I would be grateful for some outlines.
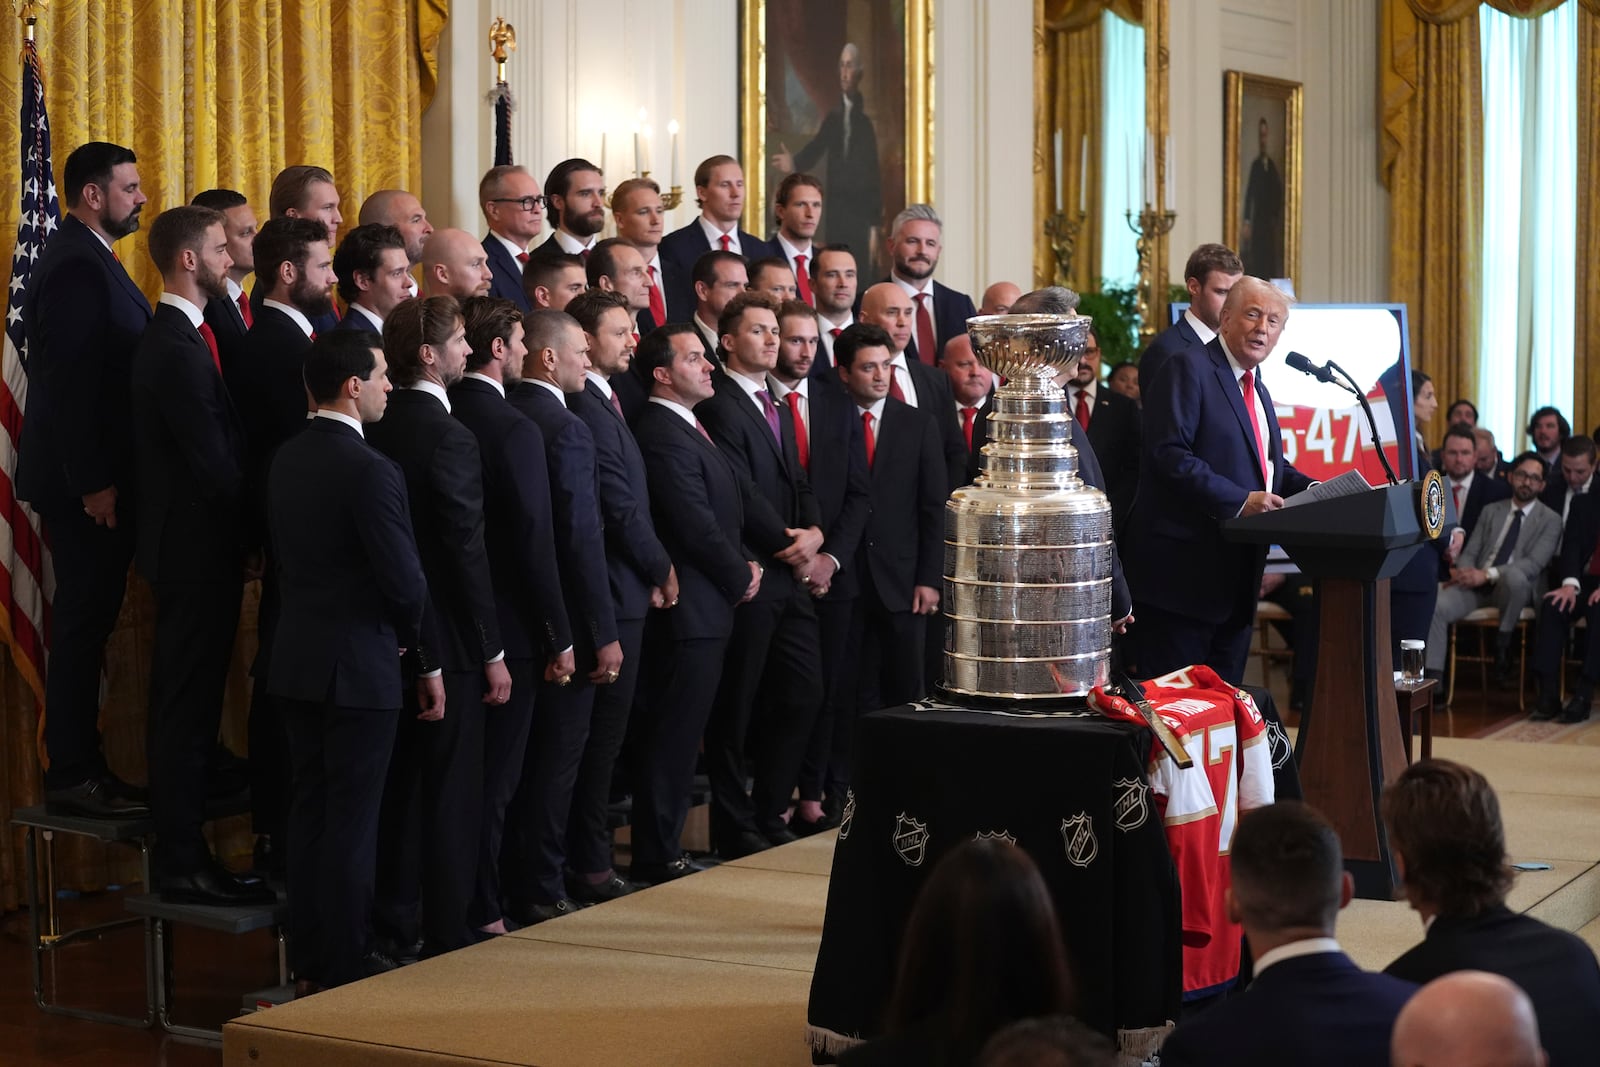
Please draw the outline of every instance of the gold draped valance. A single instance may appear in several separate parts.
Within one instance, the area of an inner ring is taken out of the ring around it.
[[[421,116],[437,84],[437,43],[450,9],[446,0],[57,0],[41,13],[37,27],[57,176],[72,148],[88,140],[109,140],[134,149],[148,203],[146,220],[210,187],[233,187],[248,196],[264,221],[271,178],[286,164],[318,162],[335,174],[349,226],[366,194],[385,187],[420,188]],[[152,619],[148,591],[135,580],[107,653],[107,694],[101,720],[111,765],[135,780],[144,780],[144,725]],[[0,823],[8,824],[12,809],[41,799],[40,775],[35,740],[39,712],[32,692],[0,648]],[[60,887],[91,890],[130,877],[135,867],[122,855],[76,838],[57,846]],[[230,677],[224,733],[237,752],[243,748],[243,714],[249,697],[244,670],[255,645],[252,587]],[[0,87],[0,122],[15,122],[20,110],[21,21],[0,17]],[[9,263],[20,210],[17,127],[0,135],[11,147],[0,155],[0,245]],[[0,848],[0,911],[15,907],[22,896],[19,835]],[[140,232],[117,247],[135,281],[153,298],[161,288]],[[242,828],[233,826],[223,851],[237,847]]]

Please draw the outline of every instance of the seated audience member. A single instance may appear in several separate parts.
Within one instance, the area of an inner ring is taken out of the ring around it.
[[[748,268],[749,280],[748,288],[752,291],[764,293],[780,303],[785,301],[798,299],[798,286],[796,277],[786,261],[780,257],[767,257],[750,263]]]
[[[1536,410],[1532,415],[1526,430],[1533,450],[1539,453],[1548,468],[1547,480],[1553,480],[1558,473],[1561,452],[1560,447],[1571,435],[1571,425],[1557,407],[1547,405]]]
[[[1112,391],[1128,397],[1137,403],[1141,402],[1138,374],[1138,365],[1134,362],[1125,360],[1115,365],[1111,370],[1107,384]]]
[[[1496,795],[1484,777],[1474,769],[1446,760],[1423,760],[1406,769],[1383,793],[1380,813],[1389,832],[1406,898],[1425,924],[1424,940],[1387,966],[1385,973],[1421,984],[1453,971],[1482,970],[1504,976],[1529,994],[1551,1067],[1596,1062],[1594,1023],[1600,1016],[1600,967],[1592,950],[1579,937],[1507,908],[1505,901],[1512,879],[1505,850],[1505,836]]]
[[[1510,477],[1512,497],[1485,505],[1481,518],[1444,585],[1439,589],[1429,630],[1426,666],[1431,671],[1443,672],[1448,651],[1449,627],[1476,609],[1492,606],[1499,610],[1500,620],[1496,640],[1495,672],[1503,684],[1515,681],[1510,662],[1510,646],[1522,610],[1533,605],[1541,575],[1554,555],[1561,528],[1558,515],[1535,498],[1542,487],[1543,462],[1532,452],[1519,456]]]
[[[1541,497],[1542,502],[1555,511],[1564,524],[1569,514],[1571,502],[1574,498],[1588,492],[1591,487],[1596,467],[1596,444],[1593,438],[1583,435],[1573,435],[1561,444],[1557,475],[1548,479]]]
[[[1476,436],[1470,425],[1460,422],[1452,424],[1446,434],[1440,454],[1440,466],[1445,476],[1445,490],[1450,495],[1457,517],[1458,528],[1463,531],[1463,538],[1470,537],[1486,504],[1511,496],[1511,485],[1503,478],[1480,474],[1476,469]],[[1454,554],[1446,554],[1446,563],[1454,564],[1463,540]],[[1447,571],[1440,579],[1449,576]]]
[[[1162,1067],[1194,1065],[1334,1067],[1385,1062],[1393,1020],[1416,987],[1391,976],[1363,972],[1340,948],[1334,937],[1337,914],[1352,898],[1353,880],[1343,869],[1340,838],[1317,811],[1299,802],[1284,801],[1243,814],[1232,839],[1229,909],[1244,929],[1255,958],[1255,977],[1248,989],[1179,1024],[1160,1049]]]
[[[1107,1038],[1067,1015],[1018,1020],[996,1033],[983,1047],[977,1060],[978,1067],[1112,1067],[1116,1062],[1115,1050]]]
[[[1507,978],[1481,971],[1459,971],[1436,979],[1419,990],[1397,1017],[1390,1049],[1392,1067],[1545,1067],[1554,1062],[1542,1047],[1533,1007],[1527,995]]]
[[[1532,668],[1539,692],[1537,707],[1530,717],[1537,722],[1561,717],[1562,721],[1576,723],[1587,719],[1596,682],[1600,682],[1600,570],[1595,557],[1600,551],[1600,495],[1581,494],[1574,502],[1562,535],[1562,548],[1551,570],[1556,586],[1540,600]],[[1587,619],[1580,676],[1571,699],[1563,709],[1560,700],[1562,666],[1574,620]]]
[[[1017,846],[993,839],[962,842],[941,859],[920,891],[904,931],[895,985],[887,1008],[885,1034],[845,1052],[838,1061],[845,1067],[880,1064],[970,1065],[988,1038],[1013,1020],[1069,1013],[1074,995],[1058,922],[1049,892],[1034,862]]]
[[[1009,313],[1011,305],[1023,294],[1018,285],[1007,281],[992,283],[984,292],[981,304],[977,311],[978,315],[997,315]],[[949,346],[948,340],[946,346],[947,350]]]
[[[1478,473],[1491,477],[1503,479],[1509,470],[1509,465],[1498,450],[1493,432],[1483,427],[1474,427],[1473,432],[1476,443],[1475,468]]]
[[[1475,407],[1469,400],[1459,399],[1447,408],[1446,426],[1452,428],[1461,423],[1465,423],[1469,431],[1477,425],[1478,415]],[[1432,469],[1442,469],[1442,448],[1430,452],[1429,461]]]
[[[531,255],[523,267],[522,285],[531,307],[537,309],[564,310],[569,301],[587,288],[586,265],[579,256],[546,252]]]

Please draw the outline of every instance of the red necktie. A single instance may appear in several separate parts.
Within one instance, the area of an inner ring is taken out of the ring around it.
[[[1257,408],[1257,398],[1254,386],[1253,371],[1246,370],[1240,380],[1244,403],[1255,441],[1260,461],[1264,487],[1271,492],[1271,481],[1267,474],[1267,454],[1260,426],[1256,416]]]
[[[591,249],[587,247],[580,251],[580,258],[586,263],[591,253]]]
[[[1077,392],[1075,414],[1075,419],[1086,432],[1089,428],[1090,410],[1086,390],[1080,389]]]
[[[650,280],[648,289],[649,297],[649,310],[655,326],[660,327],[666,323],[666,311],[663,297],[656,278],[656,270],[652,265],[648,269]]]
[[[248,329],[253,327],[253,314],[248,296],[242,290],[237,299],[237,303],[242,317],[245,324]]]
[[[862,417],[866,457],[869,469],[873,466],[875,454],[875,436],[873,430],[873,419],[870,411],[862,411]]]
[[[905,402],[905,395],[899,383],[898,379],[897,368],[892,364],[889,369],[890,378],[889,391],[889,396],[900,401]]]
[[[835,338],[839,337],[842,332],[842,328],[835,327],[830,330],[831,336]]]
[[[525,251],[520,253],[516,257],[517,261],[522,264],[526,264],[529,258],[529,254]]]
[[[809,280],[807,268],[807,255],[801,254],[795,257],[794,266],[798,288],[799,299],[809,305],[814,306],[814,301]]]
[[[915,295],[916,307],[916,327],[918,351],[920,361],[929,365],[935,365],[939,362],[934,330],[929,307],[929,294],[924,292]]]
[[[217,341],[213,330],[209,323],[202,322],[198,327],[198,331],[205,341],[217,371],[221,374],[220,356]]]
[[[969,406],[961,408],[962,428],[968,452],[972,452],[973,444],[973,432],[976,408]]]
[[[731,251],[731,237],[727,234],[722,234],[719,238],[721,246],[721,251],[726,252]]]
[[[799,461],[803,469],[809,472],[809,440],[807,427],[801,411],[800,404],[801,395],[796,391],[791,391],[785,397],[793,418],[795,428]]]
[[[1459,518],[1461,511],[1461,486],[1457,484],[1452,484],[1452,491],[1453,501]]]
[[[714,443],[703,425],[697,418],[694,423],[695,428],[706,441],[715,447]]]
[[[626,418],[619,400],[617,393],[613,390],[610,396],[610,401],[619,418],[626,422]]]

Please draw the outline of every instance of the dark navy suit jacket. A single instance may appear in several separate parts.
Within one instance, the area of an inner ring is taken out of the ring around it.
[[[869,515],[871,486],[864,456],[864,440],[857,407],[837,381],[831,386],[812,378],[807,386],[809,420],[809,459],[808,478],[817,500],[825,542],[822,550],[835,556],[842,568],[832,581],[826,600],[848,600],[859,592],[859,576],[855,558]]]
[[[582,392],[567,394],[568,408],[587,425],[593,437],[599,478],[599,504],[604,527],[607,567],[616,619],[644,619],[650,610],[650,590],[665,583],[672,563],[656,534],[652,520],[648,476],[641,452],[625,420],[591,379]]]
[[[482,463],[485,537],[502,639],[510,659],[548,659],[573,644],[555,554],[551,498],[544,440],[538,426],[511,405],[492,385],[474,378],[464,378],[449,390],[453,415],[476,436]]]
[[[938,350],[929,362],[936,364],[942,362],[944,347],[951,338],[967,331],[967,320],[976,315],[976,310],[970,295],[953,290],[934,279],[932,317]],[[907,360],[913,362],[922,362],[917,346],[917,336],[914,328],[912,337],[906,348]],[[913,300],[913,321],[915,321],[915,301]],[[894,280],[885,277],[885,282]]]
[[[1284,497],[1308,488],[1311,480],[1284,460],[1279,427],[1269,392],[1257,377],[1254,397],[1265,415],[1267,448],[1274,466],[1273,485],[1264,486],[1255,433],[1232,368],[1217,338],[1203,348],[1187,350],[1169,360],[1150,393],[1144,394],[1143,459],[1135,505],[1127,527],[1123,555],[1135,600],[1177,615],[1210,623],[1250,616],[1257,599],[1266,547],[1225,542],[1219,523],[1238,514],[1250,492],[1267,488]]]
[[[669,317],[672,321],[685,321],[692,315],[696,303],[692,280],[693,267],[698,258],[713,249],[697,217],[685,226],[664,236],[657,249],[667,276],[664,292],[668,303]],[[777,255],[776,247],[738,227],[737,232],[742,257],[748,262]]]
[[[1456,970],[1482,970],[1508,977],[1528,994],[1536,1013],[1541,1042],[1549,1057],[1550,1067],[1571,1067],[1595,1062],[1594,1023],[1600,1016],[1600,968],[1593,951],[1578,936],[1498,905],[1474,917],[1436,916],[1423,941],[1390,964],[1384,973],[1421,984]]]
[[[522,283],[522,263],[515,259],[500,240],[492,234],[486,234],[482,240],[492,275],[490,296],[511,300],[525,314],[532,309]]]
[[[556,556],[560,568],[568,615],[572,619],[578,663],[592,663],[594,650],[618,640],[604,545],[603,525],[598,498],[598,474],[594,438],[586,425],[548,388],[526,380],[509,392],[509,402],[538,425],[544,437],[554,520]]]
[[[1389,1043],[1395,1017],[1417,988],[1411,983],[1386,975],[1362,971],[1343,952],[1326,952],[1282,960],[1261,973],[1244,993],[1229,998],[1178,1026],[1160,1048],[1162,1067],[1189,1067],[1226,1064],[1230,1067],[1353,1067],[1360,1064],[1381,1067],[1389,1063]]]
[[[869,583],[879,602],[890,612],[910,612],[914,586],[942,587],[944,519],[947,474],[937,424],[932,414],[889,397],[885,400],[871,471],[871,511],[858,554],[863,575],[860,582]]]
[[[45,511],[63,507],[79,510],[82,496],[116,485],[123,521],[133,519],[134,457],[130,383],[134,350],[153,313],[150,304],[106,245],[82,222],[69,213],[44,248],[30,276],[25,299],[29,415],[23,422],[16,475],[18,497]]]
[[[276,452],[268,479],[274,565],[281,597],[266,685],[273,695],[310,702],[329,702],[343,707],[397,710],[402,706],[401,648],[416,649],[428,589],[413,536],[405,481],[396,463],[365,443],[355,429],[330,419],[317,418]]]
[[[1173,355],[1192,347],[1202,347],[1204,343],[1185,317],[1180,316],[1179,320],[1156,336],[1141,356],[1138,365],[1138,377],[1141,396],[1152,387],[1158,372]]]
[[[743,548],[744,502],[757,491],[747,480],[742,480],[731,461],[677,413],[656,404],[648,404],[638,417],[635,430],[648,475],[654,525],[676,568],[680,587],[678,607],[658,614],[676,640],[725,639],[732,631],[735,608],[750,583],[749,553]]]

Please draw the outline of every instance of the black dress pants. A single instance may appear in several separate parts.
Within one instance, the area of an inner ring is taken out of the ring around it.
[[[579,658],[580,667],[566,686],[538,681],[521,779],[508,812],[502,855],[502,879],[507,898],[521,904],[551,904],[567,897],[564,875],[568,821],[597,688],[588,681],[587,673],[594,668],[593,654]]]
[[[475,929],[490,925],[502,917],[500,889],[500,859],[508,808],[521,780],[536,694],[534,674],[543,667],[531,660],[508,658],[504,660],[512,683],[507,703],[499,707],[487,707],[484,716],[483,745],[483,791],[482,818],[476,883],[468,915],[469,925]]]
[[[625,739],[641,666],[641,656],[645,619],[616,619],[616,623],[623,659],[617,682],[596,686],[588,734],[575,782],[567,830],[567,867],[577,875],[602,874],[612,869],[611,833],[607,825],[613,772]]]

